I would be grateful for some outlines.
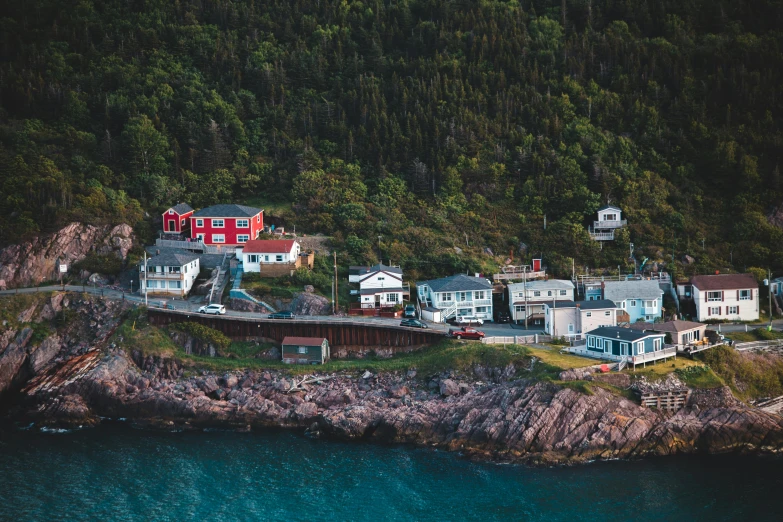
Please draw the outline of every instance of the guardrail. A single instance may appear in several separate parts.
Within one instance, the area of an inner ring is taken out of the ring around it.
[[[484,344],[519,344],[546,343],[552,341],[552,337],[548,335],[544,335],[534,334],[536,335],[524,336],[503,336],[485,337],[480,341]]]

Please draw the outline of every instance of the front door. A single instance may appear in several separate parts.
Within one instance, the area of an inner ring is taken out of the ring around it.
[[[168,220],[168,231],[171,232],[176,232],[176,220]]]
[[[620,343],[617,341],[613,341],[612,344],[612,354],[615,355],[619,356],[621,354],[620,349]]]
[[[376,307],[380,307],[380,301],[381,297],[380,294],[376,294],[375,297],[375,305]]]

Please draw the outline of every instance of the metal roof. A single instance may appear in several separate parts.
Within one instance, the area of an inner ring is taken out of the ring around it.
[[[693,276],[690,281],[690,284],[702,291],[709,290],[722,290],[745,289],[751,289],[758,288],[758,284],[753,276],[749,274],[718,274],[712,275]]]
[[[557,309],[574,308],[578,305],[576,302],[569,300],[563,300],[561,301],[560,300],[553,302],[545,300],[543,304],[549,308]]]
[[[243,253],[290,253],[297,240],[248,240],[243,247]]]
[[[217,218],[222,217],[252,217],[263,211],[262,209],[236,204],[219,204],[201,209],[193,214],[192,217],[213,217]]]
[[[598,209],[598,213],[599,212],[606,210],[616,210],[622,212],[622,209],[619,208],[613,205],[605,205]]]
[[[601,299],[603,300],[581,301],[577,303],[581,309],[586,310],[617,308],[617,305],[612,301],[608,299]]]
[[[526,287],[527,290],[539,291],[542,290],[574,290],[574,285],[572,281],[566,280],[552,279],[550,280],[539,280],[529,281],[526,283],[513,283],[508,285],[509,291],[514,292],[522,291]]]
[[[176,266],[181,267],[195,260],[199,260],[199,256],[194,254],[176,253],[164,253],[148,259],[147,260],[147,266]],[[143,259],[140,264],[144,264]]]
[[[358,290],[360,295],[373,295],[381,293],[390,293],[403,292],[407,292],[407,289],[400,287],[391,287],[387,288],[370,288]]]
[[[642,300],[647,299],[651,300],[660,298],[663,294],[657,281],[649,280],[634,280],[630,281],[613,281],[605,282],[603,294],[606,300],[610,300],[616,303],[629,299],[637,299]]]
[[[461,291],[484,290],[493,290],[493,285],[483,278],[475,277],[462,274],[432,280],[417,282],[416,286],[428,286],[434,292],[452,292]]]
[[[318,338],[314,337],[300,337],[290,336],[284,338],[281,344],[283,345],[306,346],[316,346],[320,347],[325,339],[322,337]]]
[[[633,342],[652,336],[663,336],[662,333],[655,332],[641,331],[628,328],[614,327],[603,326],[587,332],[587,335],[599,336],[605,338],[618,339],[625,341]]]
[[[643,330],[661,332],[677,333],[680,332],[694,330],[702,327],[706,327],[706,324],[697,322],[676,320],[659,323],[631,323],[629,327],[636,330]]]
[[[176,205],[167,209],[166,213],[168,210],[172,210],[179,215],[182,215],[193,211],[192,207],[185,203],[180,203]]]

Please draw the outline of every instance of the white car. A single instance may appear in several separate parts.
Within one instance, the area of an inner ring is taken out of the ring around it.
[[[222,315],[226,313],[226,309],[224,305],[216,304],[210,304],[200,307],[198,310],[199,313],[209,314]]]
[[[455,323],[458,325],[483,325],[484,322],[483,319],[477,318],[473,316],[457,316]]]

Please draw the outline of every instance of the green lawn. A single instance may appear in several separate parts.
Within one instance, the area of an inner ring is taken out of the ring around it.
[[[601,363],[601,360],[592,359],[560,352],[561,347],[554,346],[550,349],[532,348],[528,348],[529,352],[533,355],[539,358],[546,363],[564,370],[569,369],[590,366]]]
[[[770,340],[783,338],[783,332],[777,331],[776,330],[768,331],[765,326],[745,332],[734,332],[726,333],[724,336],[736,342],[750,342],[762,340]]]

